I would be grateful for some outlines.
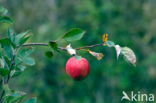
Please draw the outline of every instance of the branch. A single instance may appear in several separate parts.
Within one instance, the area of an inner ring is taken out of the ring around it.
[[[13,68],[13,67],[15,64],[15,56],[17,55],[13,54],[12,60],[10,61],[12,61],[9,72],[6,82],[6,85],[8,83],[11,77],[11,72]]]
[[[4,102],[3,101],[3,97],[5,93],[5,89],[4,91],[3,89],[0,97],[0,103]],[[3,77],[2,80],[2,85],[4,85],[4,81],[5,82]]]
[[[24,47],[29,46],[48,46],[48,43],[29,43],[21,45]],[[86,46],[76,48],[74,49],[79,50],[87,48],[93,48],[94,47],[106,45],[106,43],[99,43],[101,44],[97,44]],[[66,50],[66,48],[62,47],[57,47],[62,50]]]

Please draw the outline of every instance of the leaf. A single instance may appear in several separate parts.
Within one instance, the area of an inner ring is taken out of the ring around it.
[[[111,41],[107,41],[106,44],[108,47],[114,47],[115,45],[115,43]]]
[[[106,33],[107,34],[103,34],[102,39],[103,37],[103,42],[107,42],[108,40],[108,34]]]
[[[67,40],[68,41],[73,41],[80,40],[83,36],[85,33],[86,32],[78,28],[73,28],[75,29],[72,29],[66,33],[65,34],[63,37],[63,39]]]
[[[11,41],[11,40],[7,38],[2,38],[4,39],[0,39],[0,44],[2,48],[4,48],[5,51],[8,57],[11,57],[13,52],[13,47],[15,47],[15,46]]]
[[[29,48],[24,48],[22,49],[18,52],[18,53],[16,57],[16,65],[21,65],[19,64],[24,63],[31,66],[35,64],[35,60],[33,58],[29,57],[30,55],[34,50],[35,49]]]
[[[33,97],[35,98],[32,98],[24,102],[25,103],[37,103],[37,98]]]
[[[22,59],[22,63],[23,62],[26,64],[31,66],[35,64],[35,60],[33,58],[29,57],[23,57]]]
[[[19,65],[17,68],[18,70],[23,71],[26,69],[26,66],[22,65]]]
[[[121,52],[121,47],[119,45],[115,45],[114,47],[116,50],[117,58],[117,60]]]
[[[34,50],[33,48],[23,48],[19,51],[18,55],[22,57],[25,56],[30,56],[30,54],[32,54]]]
[[[15,39],[16,37],[15,42],[17,45],[22,45],[23,44],[29,39],[31,35],[30,34],[29,35],[30,31],[27,31],[16,35]]]
[[[49,45],[53,50],[58,51],[58,44],[56,42],[52,41],[51,42],[50,40]]]
[[[53,56],[53,52],[51,51],[47,51],[46,53],[45,51],[45,56],[49,58],[52,58]]]
[[[0,68],[0,75],[5,76],[9,74],[9,70],[5,68]]]
[[[131,49],[127,47],[123,47],[122,49],[121,47],[121,53],[123,54],[126,61],[129,62],[135,66],[136,62],[136,57],[133,51],[132,49],[131,51]]]
[[[28,41],[31,36],[32,35],[27,35],[27,36],[21,39],[19,43],[21,45]]]
[[[10,67],[11,65],[11,58],[10,60],[7,56],[3,56],[3,61],[6,67]]]
[[[4,103],[20,103],[17,101],[21,101],[26,95],[26,93],[19,91],[12,90],[7,86],[9,85],[5,85],[4,90],[5,88],[5,94],[3,98],[4,99]]]
[[[15,34],[13,30],[14,29],[8,29],[8,30],[7,34],[9,39],[14,43],[15,39]]]
[[[9,40],[11,39],[6,38],[2,38],[1,40],[0,38],[0,43],[2,47],[3,48],[13,45],[11,41]]]
[[[98,59],[96,60],[101,60],[104,56],[104,54],[102,53],[97,53],[90,50],[87,51],[92,55]]]
[[[0,60],[0,68],[4,68],[5,65],[3,60],[1,58]]]
[[[10,17],[6,16],[0,16],[0,22],[5,23],[13,23],[13,21]]]
[[[0,13],[1,15],[5,15],[9,12],[8,11],[6,8],[2,7],[0,7]]]
[[[67,45],[66,48],[67,52],[71,55],[76,55],[76,50],[71,47],[71,44]]]
[[[26,68],[26,66],[22,65],[18,65],[13,72],[13,73],[12,77],[15,77],[20,75]]]

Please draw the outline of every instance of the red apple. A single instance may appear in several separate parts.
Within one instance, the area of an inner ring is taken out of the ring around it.
[[[72,57],[67,61],[66,66],[66,73],[72,77],[73,79],[77,80],[81,80],[85,78],[89,74],[90,70],[90,65],[88,61],[86,60],[88,59],[82,58],[76,58],[75,56],[73,57]]]

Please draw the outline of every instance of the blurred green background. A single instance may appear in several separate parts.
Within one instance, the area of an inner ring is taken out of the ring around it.
[[[76,47],[93,44],[102,42],[102,33],[109,33],[109,39],[122,46],[127,46],[133,49],[137,57],[137,66],[135,67],[125,62],[121,56],[117,61],[115,51],[113,48],[99,47],[91,49],[94,51],[105,53],[105,57],[100,61],[97,60],[89,54],[84,52],[79,52],[83,57],[87,58],[91,65],[91,73],[85,80],[78,82],[71,79],[65,72],[65,66],[66,62],[70,56],[64,52],[60,53],[55,53],[53,59],[48,59],[43,55],[47,48],[43,47],[37,47],[33,55],[36,60],[36,65],[27,69],[20,77],[14,78],[10,83],[10,87],[24,91],[29,93],[30,95],[38,97],[38,103],[121,103],[122,91],[129,93],[131,91],[145,93],[151,93],[156,95],[156,24],[156,0],[0,0],[0,4],[9,10],[10,15],[14,18],[15,24],[12,25],[17,32],[21,32],[30,29],[34,35],[33,36],[31,42],[47,42],[50,40],[54,40],[70,29],[76,27],[86,30],[87,32],[82,40],[72,43],[72,47]],[[8,25],[0,25],[1,33],[0,37],[3,37]],[[138,103],[145,103],[143,102],[135,102]]]

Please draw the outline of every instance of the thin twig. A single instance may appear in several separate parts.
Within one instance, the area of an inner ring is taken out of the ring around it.
[[[3,101],[3,97],[5,93],[5,89],[4,91],[3,89],[0,97],[0,103],[4,102]],[[4,85],[4,81],[5,82],[3,77],[2,80],[2,85]]]
[[[13,54],[11,61],[12,62],[10,68],[8,76],[6,81],[6,85],[8,83],[11,77],[11,72],[13,68],[13,67],[15,64],[15,56],[17,55]]]
[[[24,44],[21,46],[48,46],[48,43],[26,43],[28,44]]]
[[[29,43],[21,45],[25,47],[26,46],[48,46],[48,43]],[[86,46],[76,48],[74,49],[79,50],[87,48],[91,48],[99,46],[102,46],[106,44],[104,43],[99,43],[101,44],[97,44]],[[67,49],[63,47],[59,47],[59,49],[64,50],[65,50]]]
[[[79,50],[87,48],[91,48],[99,46],[102,46],[106,44],[104,43],[100,43],[102,44],[97,44],[86,46],[81,47],[77,48],[74,49]]]
[[[3,103],[3,97],[5,93],[5,89],[4,91],[3,89],[2,94],[0,98],[0,103]]]

